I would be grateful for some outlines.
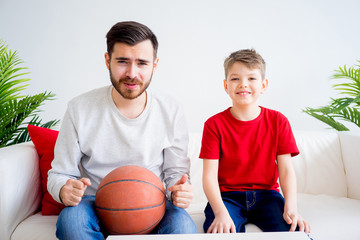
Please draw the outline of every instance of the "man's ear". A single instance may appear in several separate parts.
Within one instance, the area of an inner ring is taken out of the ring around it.
[[[154,61],[153,68],[153,72],[155,72],[157,68],[159,60],[159,58],[156,58]]]
[[[110,55],[106,52],[104,56],[105,58],[105,62],[108,70],[110,70]]]
[[[261,93],[263,93],[267,90],[268,86],[268,80],[266,77],[262,82],[262,89]]]
[[[224,87],[224,89],[228,95],[228,90],[227,81],[225,78],[223,81]]]

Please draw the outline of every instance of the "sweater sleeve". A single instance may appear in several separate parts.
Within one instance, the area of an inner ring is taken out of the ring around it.
[[[64,116],[55,147],[54,152],[54,159],[51,164],[52,168],[48,171],[48,181],[47,185],[48,191],[51,195],[57,202],[61,203],[59,195],[60,191],[62,187],[70,177],[74,179],[80,178],[81,174],[78,166],[82,156],[77,135],[77,132],[73,122],[74,121],[72,113],[73,112],[70,103]]]
[[[183,174],[187,174],[189,177],[190,165],[190,161],[187,155],[188,145],[188,133],[186,121],[183,109],[179,107],[175,115],[171,131],[172,133],[171,142],[169,147],[164,149],[164,159],[163,168],[164,180],[166,188],[167,195],[170,200],[171,192],[167,190],[169,187],[174,185],[181,177]]]

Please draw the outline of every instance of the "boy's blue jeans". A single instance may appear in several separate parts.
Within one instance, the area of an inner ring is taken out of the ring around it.
[[[222,199],[236,227],[236,232],[245,232],[245,223],[252,223],[259,227],[263,232],[285,231],[289,231],[290,227],[283,218],[284,206],[284,199],[280,193],[274,190],[255,190],[257,191],[234,192],[226,192],[222,193]],[[205,209],[205,213],[206,219],[203,226],[205,232],[208,230],[215,217],[213,212],[209,203],[208,203]]]
[[[95,196],[85,196],[77,207],[65,207],[60,214],[57,223],[57,229],[56,234],[57,238],[62,239],[76,240],[77,239],[103,239],[108,236],[95,213],[95,209],[94,204],[95,200]],[[186,211],[173,205],[168,199],[167,201],[165,215],[159,224],[152,233],[157,234],[165,234],[188,233],[196,233],[197,231],[196,227],[193,221]]]

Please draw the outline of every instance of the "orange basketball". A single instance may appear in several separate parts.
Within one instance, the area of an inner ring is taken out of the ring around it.
[[[161,220],[165,213],[166,201],[166,194],[161,180],[151,171],[142,167],[136,166],[124,166],[111,171],[100,183],[96,192],[95,205],[96,212],[106,229],[111,234],[143,234],[151,232]]]

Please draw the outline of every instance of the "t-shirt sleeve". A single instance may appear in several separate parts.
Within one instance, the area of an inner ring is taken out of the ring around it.
[[[299,151],[296,142],[295,138],[292,131],[291,126],[288,120],[284,115],[280,114],[279,119],[278,126],[279,128],[277,155],[287,154],[290,153],[292,157],[293,157],[299,154]]]
[[[220,158],[220,136],[216,128],[216,124],[210,118],[209,120],[205,122],[203,132],[201,149],[199,157],[201,159],[216,159],[216,160]]]

